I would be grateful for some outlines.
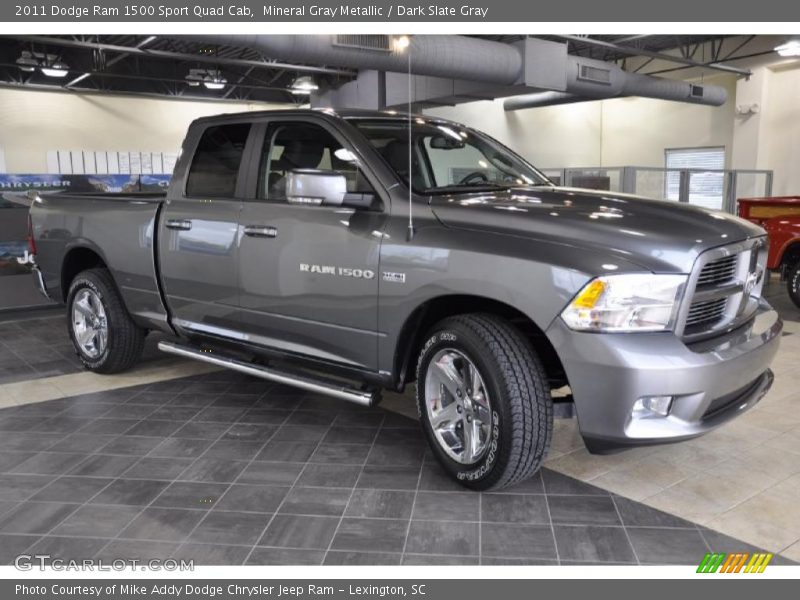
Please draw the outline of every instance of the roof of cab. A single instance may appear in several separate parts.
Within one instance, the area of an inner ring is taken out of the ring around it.
[[[304,108],[300,109],[285,109],[254,111],[247,111],[232,113],[225,113],[197,118],[194,123],[202,123],[246,117],[251,118],[258,118],[273,115],[295,115],[299,116],[318,115],[325,115],[331,118],[338,118],[346,120],[355,119],[390,119],[406,121],[410,118],[417,118],[435,122],[454,122],[438,117],[433,117],[426,115],[389,110],[345,109],[317,108]]]

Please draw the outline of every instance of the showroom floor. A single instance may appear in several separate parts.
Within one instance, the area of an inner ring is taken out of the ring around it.
[[[800,513],[796,500],[800,482],[800,381],[794,365],[800,345],[798,314],[775,287],[770,292],[787,321],[787,332],[776,365],[776,386],[758,408],[718,432],[689,443],[599,457],[586,454],[572,420],[558,420],[549,464],[536,479],[496,495],[465,492],[442,476],[425,447],[413,415],[406,397],[390,396],[381,409],[367,409],[315,397],[195,363],[166,358],[146,362],[130,374],[110,378],[79,371],[50,376],[30,363],[23,382],[13,372],[22,348],[45,345],[62,331],[64,316],[35,314],[33,320],[0,323],[0,370],[15,381],[0,381],[0,500],[0,563],[7,563],[23,550],[69,558],[182,557],[204,564],[366,563],[567,564],[572,562],[697,564],[706,551],[739,552],[762,547],[799,561]]]

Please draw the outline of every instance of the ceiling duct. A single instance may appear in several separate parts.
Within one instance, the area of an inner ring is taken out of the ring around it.
[[[543,92],[512,97],[505,100],[504,107],[506,111],[510,111],[590,100],[620,97],[635,96],[715,106],[723,105],[727,99],[727,92],[724,87],[713,85],[697,85],[683,81],[661,78],[624,71],[615,64],[591,59],[569,56],[567,60],[567,77],[564,91],[560,93]]]
[[[215,35],[211,36],[181,36],[190,39],[227,45],[252,48],[267,57],[304,63],[345,66],[349,68],[399,72],[406,72],[408,68],[408,51],[412,57],[412,72],[417,75],[476,81],[506,85],[516,83],[522,72],[522,56],[519,50],[513,46],[481,39],[455,35],[423,35],[410,37],[410,48],[400,51],[393,49],[389,38],[389,50],[374,47],[375,39],[370,41],[347,39],[345,44],[343,38],[390,37],[386,36],[290,35]]]
[[[411,70],[412,74],[452,80],[474,81],[501,86],[517,86],[521,89],[539,88],[560,92],[558,96],[537,94],[511,97],[505,101],[506,111],[575,101],[630,96],[638,96],[717,106],[723,104],[727,97],[726,90],[719,86],[697,86],[685,82],[626,72],[614,63],[567,55],[561,44],[536,39],[537,45],[512,45],[471,37],[455,35],[422,35],[410,37],[410,48],[400,51],[389,36],[285,35],[215,35],[211,36],[180,36],[193,40],[254,49],[269,58],[295,62],[369,70],[405,73],[409,67],[408,52],[411,52]],[[550,64],[545,44],[561,49],[562,58],[557,62]],[[558,77],[552,77],[554,71],[558,71]]]

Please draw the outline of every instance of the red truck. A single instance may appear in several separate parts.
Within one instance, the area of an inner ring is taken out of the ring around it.
[[[800,308],[800,196],[784,196],[780,197],[746,198],[738,200],[739,216],[763,227],[768,233],[770,245],[767,265],[770,270],[780,272],[782,279],[786,280],[788,293],[794,304]]]

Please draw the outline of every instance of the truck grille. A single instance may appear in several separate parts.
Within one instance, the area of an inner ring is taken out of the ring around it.
[[[697,286],[710,285],[716,285],[730,282],[736,274],[738,255],[731,255],[710,262],[704,266],[697,280]]]
[[[688,340],[700,339],[730,330],[741,325],[751,318],[757,309],[765,272],[767,247],[764,238],[756,238],[718,249],[711,250],[699,258],[696,264],[696,277],[687,290],[688,305],[682,319],[682,336]]]
[[[727,303],[727,298],[720,298],[715,300],[695,302],[691,305],[686,321],[686,328],[692,328],[709,327],[719,322],[725,314]]]

